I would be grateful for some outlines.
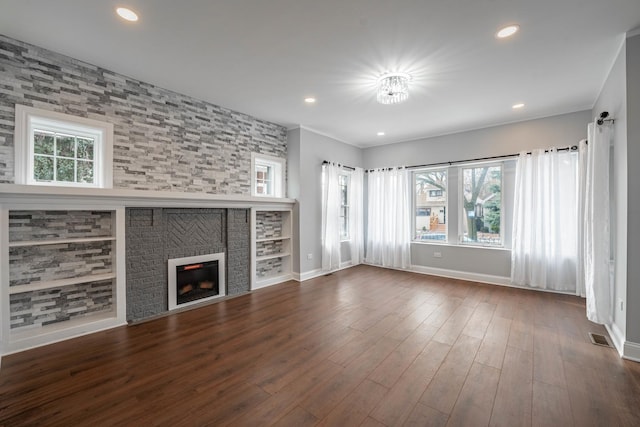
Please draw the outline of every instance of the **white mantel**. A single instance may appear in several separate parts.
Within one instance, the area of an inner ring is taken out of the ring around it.
[[[295,199],[238,195],[199,193],[192,193],[173,191],[160,191],[90,188],[83,188],[56,186],[37,186],[13,184],[0,184],[0,204],[7,203],[24,205],[29,204],[40,204],[48,202],[53,202],[57,204],[74,204],[108,206],[118,205],[129,207],[174,207],[229,208],[246,208],[257,207],[261,208],[290,207],[295,203]]]

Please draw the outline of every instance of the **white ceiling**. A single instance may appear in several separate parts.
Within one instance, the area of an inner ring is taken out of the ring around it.
[[[292,128],[302,126],[361,147],[402,141],[592,108],[624,37],[624,33],[640,26],[640,0],[193,0],[0,0],[0,33],[62,53],[150,83]],[[375,99],[375,80],[387,70],[412,73],[410,99],[405,103],[393,106],[378,105]],[[124,22],[114,14],[115,5],[127,5],[139,13],[141,19],[135,24]],[[498,40],[493,36],[499,27],[511,23],[521,24],[521,31],[509,40]],[[317,96],[316,105],[305,105],[304,96]],[[524,101],[526,108],[514,111],[510,105]],[[377,131],[386,131],[386,137],[376,137]]]

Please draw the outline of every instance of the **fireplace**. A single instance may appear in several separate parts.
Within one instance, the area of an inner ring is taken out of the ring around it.
[[[220,298],[226,295],[225,270],[225,253],[220,253],[172,259],[168,259],[168,282],[169,310]]]

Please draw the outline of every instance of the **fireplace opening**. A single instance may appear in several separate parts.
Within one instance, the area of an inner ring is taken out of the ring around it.
[[[168,260],[168,299],[169,311],[186,305],[195,304],[224,297],[226,293],[225,274],[225,253],[216,253]]]
[[[176,281],[177,303],[178,305],[204,298],[206,298],[219,295],[218,270],[220,263],[216,260],[207,262],[184,265],[176,267]]]

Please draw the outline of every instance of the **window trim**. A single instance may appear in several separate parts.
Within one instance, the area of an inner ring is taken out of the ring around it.
[[[113,184],[113,124],[96,120],[15,104],[15,131],[14,135],[15,169],[14,183],[18,184],[40,186],[55,186],[85,188],[112,188]],[[34,156],[33,135],[35,127],[41,127],[45,130],[62,133],[71,133],[77,136],[87,136],[95,138],[94,153],[94,184],[85,183],[53,181],[49,182],[37,181],[33,178],[34,166]]]
[[[486,162],[473,162],[456,165],[458,168],[458,182],[459,180],[458,190],[458,245],[468,247],[493,248],[505,248],[504,223],[505,225],[504,210],[504,161],[490,161]],[[468,169],[480,167],[493,167],[498,165],[501,169],[500,186],[501,191],[500,220],[500,244],[493,244],[474,242],[464,242],[463,223],[466,219],[462,215],[462,210],[464,206],[464,169]]]
[[[446,187],[445,191],[446,195],[445,210],[445,215],[452,210],[449,209],[449,182],[450,182],[449,178],[451,167],[449,166],[444,167],[441,166],[437,167],[432,167],[415,169],[411,171],[412,193],[412,230],[411,243],[428,244],[436,244],[441,245],[452,244],[449,240],[449,230],[450,218],[445,220],[445,240],[422,240],[416,239],[417,196],[415,187],[416,179],[416,174],[421,172],[436,171],[442,171],[446,172]],[[434,196],[438,198],[442,196]]]
[[[345,217],[347,233],[346,237],[341,235],[340,234],[340,239],[341,243],[351,241],[350,217],[351,213],[350,207],[351,207],[349,198],[351,181],[351,173],[348,171],[343,171],[338,175],[346,178],[345,188],[346,187],[347,200],[347,204],[345,205],[342,204],[342,196],[340,203],[340,211],[344,207],[346,207],[346,215]],[[338,181],[339,186],[342,187],[340,184],[340,178]],[[339,218],[343,218],[340,215]]]
[[[271,197],[280,198],[285,197],[285,178],[286,159],[252,152],[251,155],[251,175],[250,179],[251,191],[251,196],[256,197]],[[256,166],[257,164],[265,165],[273,168],[273,194],[258,194],[256,191],[256,185],[257,173]]]

